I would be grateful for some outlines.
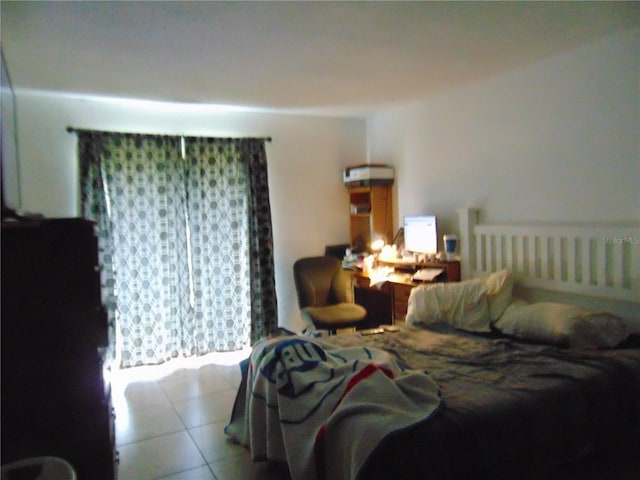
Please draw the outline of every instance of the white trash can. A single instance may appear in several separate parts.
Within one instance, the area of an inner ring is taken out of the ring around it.
[[[1,476],[0,480],[76,480],[76,475],[74,470],[68,462],[58,457],[45,456],[43,457],[34,457],[9,463],[1,466]]]

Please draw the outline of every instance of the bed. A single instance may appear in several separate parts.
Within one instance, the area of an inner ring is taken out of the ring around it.
[[[428,479],[528,478],[533,479],[640,478],[637,454],[640,449],[640,396],[639,287],[640,229],[637,225],[577,226],[480,225],[476,209],[460,210],[460,236],[463,282],[420,287],[412,290],[406,326],[377,335],[352,334],[310,338],[285,332],[256,346],[251,358],[244,364],[243,380],[226,433],[251,448],[254,459],[287,462],[292,478],[365,479],[413,478]]]

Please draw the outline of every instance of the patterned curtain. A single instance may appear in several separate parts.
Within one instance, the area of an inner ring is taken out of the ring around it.
[[[270,281],[258,282],[254,279],[252,225],[253,191],[249,165],[254,160],[244,158],[238,145],[254,142],[264,145],[262,140],[220,141],[192,138],[186,139],[186,159],[182,158],[184,138],[176,137],[81,131],[79,137],[83,211],[85,216],[97,221],[101,243],[106,295],[117,323],[116,348],[122,367],[155,364],[177,356],[239,349],[267,333],[278,324],[275,309],[264,305],[276,305],[275,289],[263,288],[274,283],[272,267]],[[269,224],[260,228],[269,234],[265,253],[273,265],[270,213],[262,216]],[[257,282],[263,287],[256,292],[254,286]],[[253,311],[253,305],[260,305],[258,313]],[[266,295],[272,298],[256,301]],[[266,188],[266,167],[263,179]]]
[[[278,326],[277,305],[273,248],[273,240],[267,169],[267,161],[264,141],[241,140],[239,143],[240,157],[247,164],[250,191],[249,200],[249,226],[251,298],[251,339],[254,343],[272,332]]]
[[[188,183],[188,209],[191,244],[195,320],[191,325],[189,351],[193,353],[234,350],[263,337],[277,326],[277,309],[274,278],[271,221],[266,170],[266,157],[263,140],[194,138],[185,138],[187,159],[189,164]]]
[[[108,204],[105,192],[106,181],[101,164],[102,141],[100,133],[78,132],[78,158],[83,159],[80,163],[82,217],[95,221],[97,225],[96,231],[99,244],[99,259],[102,288],[102,302],[107,312],[109,345],[108,360],[109,364],[113,361],[116,353],[115,347],[116,337],[116,321],[117,309],[115,293],[115,279],[113,261],[113,250],[111,224],[108,214]]]

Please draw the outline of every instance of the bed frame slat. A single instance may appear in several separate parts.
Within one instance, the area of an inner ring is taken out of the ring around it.
[[[576,267],[577,269],[576,260],[576,241],[575,237],[571,236],[567,238],[567,276],[566,281],[570,284],[574,284],[576,281]]]
[[[563,268],[566,264],[566,251],[563,247],[566,239],[564,237],[556,236],[553,239],[553,247],[554,251],[553,256],[553,261],[554,279],[562,281],[566,281],[566,270]]]

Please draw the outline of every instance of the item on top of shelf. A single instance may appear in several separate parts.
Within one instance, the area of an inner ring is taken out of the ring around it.
[[[394,171],[392,167],[386,165],[376,164],[363,164],[345,168],[343,172],[343,180],[346,186],[351,187],[375,185],[389,185],[393,184],[394,178]]]

